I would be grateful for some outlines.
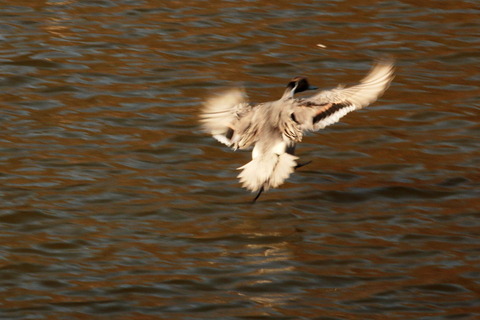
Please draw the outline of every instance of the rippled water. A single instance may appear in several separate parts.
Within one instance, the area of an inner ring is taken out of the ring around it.
[[[479,152],[480,8],[477,1],[244,1],[60,1],[21,1],[2,1],[0,8],[1,133],[0,140],[0,228],[0,319],[474,319],[480,317]],[[252,198],[238,183],[235,169],[248,161],[249,153],[229,151],[199,130],[197,114],[202,101],[218,89],[243,84],[253,101],[277,99],[288,79],[299,74],[308,76],[313,84],[326,87],[355,82],[365,74],[375,56],[390,54],[399,60],[396,80],[381,100],[364,110],[349,115],[340,123],[307,138],[297,151],[301,159],[314,161],[294,174],[281,188],[266,192],[254,206],[249,203]]]

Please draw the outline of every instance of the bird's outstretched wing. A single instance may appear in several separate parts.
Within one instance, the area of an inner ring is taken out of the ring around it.
[[[249,122],[248,118],[251,117],[252,106],[247,101],[246,95],[242,89],[235,88],[225,92],[215,97],[208,99],[204,104],[200,117],[200,121],[205,131],[209,132],[214,138],[230,147],[238,148],[238,141],[241,137],[239,135],[239,129]]]
[[[349,112],[360,109],[370,104],[380,97],[389,86],[394,76],[394,64],[393,60],[381,60],[374,65],[366,77],[361,80],[359,84],[345,88],[340,86],[334,89],[321,92],[311,97],[303,99],[298,99],[292,115],[292,119],[299,124],[302,130],[315,131],[337,122]]]

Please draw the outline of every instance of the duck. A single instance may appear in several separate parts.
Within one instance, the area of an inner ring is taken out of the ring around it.
[[[252,160],[239,168],[240,172],[237,177],[244,188],[252,192],[258,192],[252,202],[257,200],[263,192],[280,186],[298,168],[309,163],[298,163],[295,154],[296,145],[301,142],[306,133],[320,130],[337,122],[348,113],[361,109],[375,102],[388,88],[394,77],[394,60],[390,58],[383,58],[376,61],[366,76],[356,84],[348,87],[340,85],[335,88],[319,91],[308,97],[296,97],[298,93],[319,89],[310,85],[307,77],[301,76],[294,77],[289,81],[281,98],[277,100],[255,104],[249,102],[243,88],[233,88],[208,99],[204,103],[200,113],[201,127],[218,141],[235,150],[245,150],[252,149]]]

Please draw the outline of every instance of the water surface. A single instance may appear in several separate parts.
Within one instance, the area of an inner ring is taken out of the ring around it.
[[[0,8],[0,88],[1,92],[0,179],[0,314],[2,319],[472,319],[480,317],[479,152],[480,9],[476,1],[258,1],[100,1],[4,1]],[[354,83],[367,72],[373,60],[383,54],[397,57],[397,76],[385,96],[369,108],[346,116],[340,123],[307,137],[297,151],[301,159],[314,161],[294,174],[281,188],[266,192],[254,207],[249,203],[253,196],[240,187],[235,169],[248,161],[249,153],[229,151],[198,128],[198,111],[203,100],[220,89],[244,85],[252,101],[277,100],[290,77],[303,74],[319,87],[332,87],[340,83]]]

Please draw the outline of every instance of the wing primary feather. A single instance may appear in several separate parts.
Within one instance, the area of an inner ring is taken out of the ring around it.
[[[200,121],[204,130],[210,133],[216,140],[229,146],[235,148],[233,140],[234,140],[237,133],[237,124],[244,116],[250,112],[251,108],[250,104],[246,100],[246,96],[243,89],[232,89],[217,96],[208,99],[204,104],[200,117]]]

